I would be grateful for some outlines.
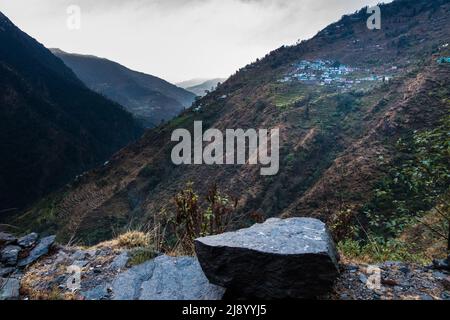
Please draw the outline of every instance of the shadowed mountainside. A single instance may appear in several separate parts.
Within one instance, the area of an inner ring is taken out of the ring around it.
[[[154,76],[131,70],[115,62],[89,55],[72,54],[64,52],[58,49],[52,49],[53,53],[64,61],[65,64],[74,71],[77,76],[91,89],[122,105],[138,119],[146,127],[153,127],[160,124],[163,121],[167,121],[175,117],[187,107],[190,107],[195,98],[194,94]]]
[[[121,148],[140,137],[142,130],[133,117],[120,106],[89,90],[64,63],[43,46],[16,27],[7,17],[0,13],[0,151],[0,217],[8,213],[14,213],[51,192],[59,188],[79,174],[100,164]]]

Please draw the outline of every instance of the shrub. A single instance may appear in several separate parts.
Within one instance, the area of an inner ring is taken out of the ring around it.
[[[156,257],[158,255],[157,254],[153,248],[152,248],[146,247],[148,248],[136,248],[132,250],[129,254],[129,259],[127,265],[130,267],[142,264],[143,263]]]
[[[190,254],[194,252],[194,240],[199,237],[223,233],[228,227],[231,221],[231,218],[237,206],[237,198],[233,202],[226,196],[220,193],[216,185],[210,187],[205,198],[205,203],[206,209],[202,210],[198,195],[193,189],[193,183],[188,183],[186,189],[178,193],[174,199],[176,207],[175,228],[176,236],[178,240],[178,244],[186,254]]]
[[[120,247],[127,248],[148,247],[150,246],[150,235],[143,232],[137,231],[129,231],[117,237],[118,244]]]

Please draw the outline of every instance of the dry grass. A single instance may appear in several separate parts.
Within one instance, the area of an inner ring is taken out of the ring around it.
[[[149,247],[151,244],[151,236],[147,233],[142,232],[138,231],[129,231],[117,237],[117,243],[119,247],[124,248],[128,248],[128,249],[140,247]]]
[[[25,274],[21,281],[20,295],[28,297],[31,300],[78,300],[79,296],[75,293],[71,292],[64,292],[55,286],[50,290],[46,289],[44,284],[51,281],[59,275],[64,274],[64,267],[59,267],[52,275],[50,271],[53,265],[42,265],[38,263],[30,268]]]

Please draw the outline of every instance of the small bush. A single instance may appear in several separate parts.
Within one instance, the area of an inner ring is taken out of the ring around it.
[[[156,257],[157,255],[153,248],[137,248],[132,250],[129,254],[130,257],[127,264],[130,267],[142,264],[143,263]]]
[[[129,231],[117,237],[118,244],[120,247],[127,248],[148,247],[150,246],[150,236],[147,234],[143,232],[135,231]]]
[[[174,221],[176,235],[178,242],[176,247],[180,247],[186,254],[190,254],[194,253],[194,239],[205,236],[219,234],[225,232],[231,223],[231,219],[237,207],[237,199],[230,200],[227,196],[221,194],[216,185],[212,185],[209,189],[205,198],[205,204],[206,209],[202,209],[199,196],[193,189],[193,183],[188,183],[186,189],[181,191],[175,196],[174,200],[176,207],[176,216]]]

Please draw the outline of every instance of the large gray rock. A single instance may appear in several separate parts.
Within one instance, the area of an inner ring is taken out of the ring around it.
[[[6,265],[8,266],[12,266],[16,265],[18,258],[19,253],[21,249],[21,247],[13,245],[9,245],[7,246],[1,250],[0,254],[1,258],[0,261]]]
[[[202,270],[196,258],[190,257],[171,257],[163,255],[132,268],[121,274],[114,280],[112,288],[115,300],[217,300],[222,298],[224,289],[209,283]]]
[[[15,300],[19,299],[20,282],[18,279],[10,278],[4,279],[6,278],[0,278],[0,300]]]
[[[249,228],[223,234],[201,238],[195,241],[196,252],[203,270],[211,283],[227,288],[226,298],[252,299],[250,298],[273,299],[298,298],[313,298],[321,296],[329,291],[338,274],[338,259],[332,239],[324,223],[316,219],[308,218],[292,218],[283,220],[279,219],[270,219],[262,224],[257,224]]]
[[[36,247],[32,249],[27,257],[19,261],[18,266],[20,267],[24,267],[34,262],[44,255],[47,254],[50,248],[54,243],[56,237],[54,236],[50,236],[40,240]]]

